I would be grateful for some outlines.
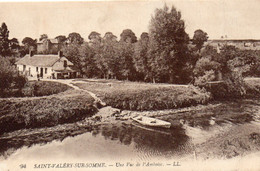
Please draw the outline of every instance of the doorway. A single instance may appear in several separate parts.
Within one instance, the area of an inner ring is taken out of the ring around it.
[[[43,77],[43,68],[40,68],[40,77]]]

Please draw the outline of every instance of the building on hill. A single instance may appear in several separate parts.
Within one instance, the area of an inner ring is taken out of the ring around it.
[[[212,39],[214,40],[209,40],[204,44],[206,45],[210,45],[218,49],[219,49],[225,45],[229,45],[234,46],[240,49],[245,50],[260,50],[260,40],[254,39]]]
[[[43,39],[37,42],[37,54],[56,54],[61,50],[62,44],[57,41],[59,40],[55,39]]]
[[[75,68],[74,64],[67,59],[67,58],[62,55],[62,52],[59,52],[58,55],[41,55],[43,54],[34,55],[31,51],[30,54],[25,55],[25,56],[15,63],[19,72],[20,73],[25,75],[29,78],[45,78],[54,79],[69,78],[73,78],[80,77],[80,73],[78,69]]]

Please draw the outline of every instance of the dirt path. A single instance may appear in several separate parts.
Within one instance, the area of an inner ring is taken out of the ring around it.
[[[41,79],[41,81],[50,81],[62,83],[67,85],[77,90],[80,90],[88,93],[92,97],[95,99],[95,102],[101,104],[101,106],[106,106],[106,103],[104,102],[99,98],[94,93],[87,90],[82,89],[72,84],[75,83],[83,83],[85,82],[80,80],[66,79],[62,80],[48,79]]]

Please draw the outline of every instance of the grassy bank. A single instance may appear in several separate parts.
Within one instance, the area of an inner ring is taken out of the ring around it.
[[[23,128],[27,128],[44,127],[53,126],[58,124],[67,123],[78,121],[84,119],[85,117],[93,115],[98,110],[94,106],[94,99],[88,94],[84,92],[75,90],[67,90],[66,92],[60,93],[56,95],[41,97],[14,98],[8,98],[10,99],[2,98],[0,100],[0,134],[10,131],[17,130]]]
[[[210,94],[202,90],[192,86],[187,86],[164,84],[151,84],[147,83],[125,82],[93,82],[87,81],[84,83],[75,83],[75,85],[81,88],[92,92],[96,94],[107,104],[113,107],[121,109],[142,111],[147,110],[152,110],[171,109],[192,106],[192,105],[203,104],[207,103],[210,99]]]
[[[235,99],[248,98],[253,98],[260,97],[260,78],[245,78],[244,80],[244,84],[245,94],[242,94],[232,93],[228,91],[228,87],[226,83],[224,82],[213,82],[209,84],[206,84],[204,87],[207,91],[211,93],[214,100],[225,100],[229,99],[231,100]]]
[[[28,81],[22,89],[14,89],[16,88],[10,89],[5,89],[4,91],[0,92],[0,97],[8,98],[11,97],[31,97],[42,96],[46,96],[54,94],[59,94],[57,93],[63,92],[72,88],[68,86],[68,85],[57,82],[47,81]]]

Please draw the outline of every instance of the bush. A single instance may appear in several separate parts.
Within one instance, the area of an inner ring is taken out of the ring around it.
[[[48,81],[32,81],[34,82],[30,82],[28,86],[30,88],[28,88],[29,90],[27,91],[33,91],[28,94],[32,94],[32,96],[46,96],[50,95],[55,94],[66,91],[67,90],[70,88],[68,85],[56,82]]]
[[[111,85],[103,84],[85,83],[80,84],[75,84],[82,88],[86,89],[95,93],[107,104],[113,107],[121,109],[142,111],[147,110],[154,110],[171,109],[192,106],[192,105],[203,104],[207,103],[211,99],[211,95],[204,90],[193,86],[185,87],[187,86],[166,86],[158,84],[131,83],[115,83]]]
[[[21,96],[21,91],[27,81],[27,80],[23,75],[19,75],[18,71],[16,69],[10,62],[8,59],[1,57],[0,58],[0,97]]]
[[[68,123],[78,121],[83,119],[86,117],[91,116],[97,112],[97,108],[93,106],[94,100],[90,95],[86,94],[79,95],[65,97],[55,97],[41,98],[33,99],[35,98],[21,99],[14,99],[8,100],[4,99],[0,99],[0,135],[5,132],[11,131],[23,128],[32,128],[39,127],[54,126],[58,124]]]

